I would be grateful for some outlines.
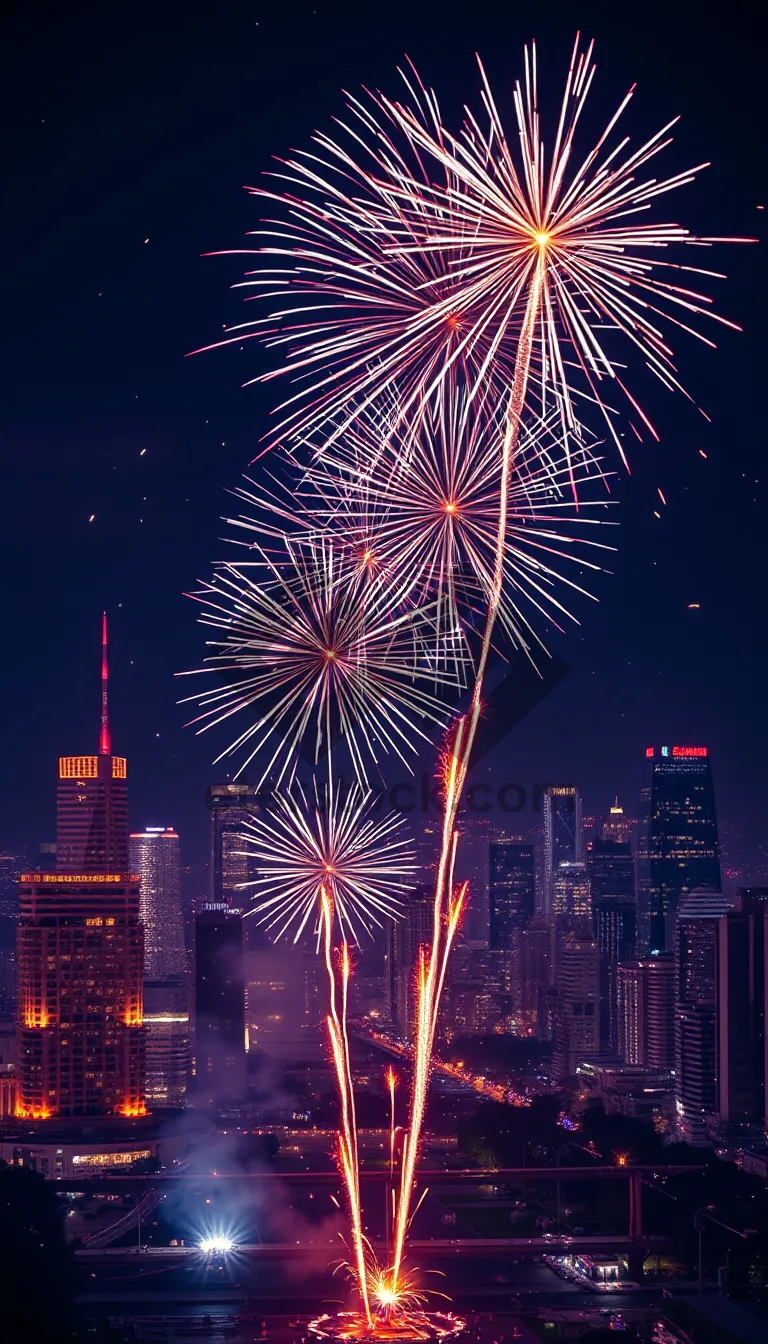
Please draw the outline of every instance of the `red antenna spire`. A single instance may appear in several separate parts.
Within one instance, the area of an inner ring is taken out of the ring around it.
[[[111,745],[108,714],[108,669],[107,646],[107,617],[104,611],[102,623],[102,656],[101,679],[101,722],[99,748],[99,755],[111,755]]]

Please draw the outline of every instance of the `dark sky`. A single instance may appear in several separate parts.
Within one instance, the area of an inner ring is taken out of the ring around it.
[[[219,555],[224,492],[254,455],[269,406],[268,395],[240,384],[269,363],[254,347],[184,359],[239,316],[239,259],[201,259],[204,251],[236,246],[258,219],[258,204],[241,190],[291,145],[302,145],[342,107],[341,89],[364,84],[395,90],[397,64],[406,50],[436,89],[448,120],[477,92],[472,52],[482,52],[503,110],[525,39],[538,38],[545,100],[558,97],[575,27],[597,38],[598,79],[593,126],[635,79],[641,87],[630,116],[632,135],[649,134],[678,111],[683,115],[669,170],[711,158],[713,167],[668,212],[703,233],[760,235],[765,219],[765,49],[740,2],[705,10],[699,4],[605,5],[402,4],[246,3],[11,5],[2,29],[3,235],[2,549],[1,842],[34,844],[52,834],[57,753],[96,750],[99,614],[105,606],[111,618],[113,747],[128,755],[133,824],[176,824],[186,858],[199,869],[206,849],[205,785],[219,773],[209,763],[226,740],[185,731],[173,672],[199,664],[203,639],[184,593]],[[643,396],[663,434],[660,446],[638,445],[619,488],[621,528],[613,574],[598,581],[599,606],[578,609],[583,628],[557,644],[572,673],[509,738],[490,763],[496,781],[570,780],[583,786],[586,810],[602,811],[616,789],[636,808],[644,747],[661,741],[707,743],[711,747],[721,816],[745,824],[744,857],[751,871],[765,830],[765,392],[765,255],[761,248],[729,248],[719,253],[718,307],[745,327],[744,335],[721,332],[714,352],[681,335],[675,342],[686,383],[712,416],[711,427],[683,400],[651,387]],[[657,484],[669,502],[657,521]]]

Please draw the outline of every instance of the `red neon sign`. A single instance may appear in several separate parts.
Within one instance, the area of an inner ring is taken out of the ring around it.
[[[672,751],[673,757],[708,757],[708,747],[673,746]]]
[[[652,746],[646,748],[645,754],[646,758],[652,758],[654,754],[654,747]]]

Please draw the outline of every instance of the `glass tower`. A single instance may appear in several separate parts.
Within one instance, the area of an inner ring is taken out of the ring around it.
[[[646,749],[648,775],[643,794],[645,816],[638,868],[639,880],[639,945],[643,952],[659,952],[673,948],[675,919],[682,897],[696,888],[720,889],[721,880],[715,799],[708,748],[699,746],[664,746]]]

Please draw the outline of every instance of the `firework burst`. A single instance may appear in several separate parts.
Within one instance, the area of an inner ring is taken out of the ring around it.
[[[242,836],[248,848],[243,852],[255,867],[257,877],[246,885],[252,901],[251,914],[270,931],[275,940],[289,936],[297,943],[309,924],[320,937],[321,892],[326,891],[342,939],[359,943],[362,931],[371,935],[383,920],[399,918],[402,894],[412,883],[416,867],[399,818],[392,815],[377,821],[370,815],[374,797],[355,785],[343,794],[337,789],[328,800],[309,800],[298,784],[292,793],[277,793],[273,810],[252,816]]]
[[[380,753],[394,752],[405,764],[415,736],[428,740],[419,722],[444,722],[445,710],[434,694],[424,688],[425,679],[447,686],[448,674],[426,664],[419,630],[429,622],[431,611],[402,605],[389,586],[378,580],[361,591],[359,577],[343,559],[341,548],[325,537],[318,541],[285,541],[283,564],[258,546],[251,548],[256,557],[246,565],[226,565],[194,596],[205,607],[201,622],[224,632],[202,670],[219,673],[225,684],[186,699],[198,700],[204,712],[192,721],[202,731],[247,710],[259,709],[258,715],[217,759],[247,748],[243,769],[259,752],[267,758],[261,783],[274,768],[279,782],[294,771],[298,749],[308,735],[314,737],[314,759],[343,737],[361,786],[365,783],[365,759],[376,762]]]

